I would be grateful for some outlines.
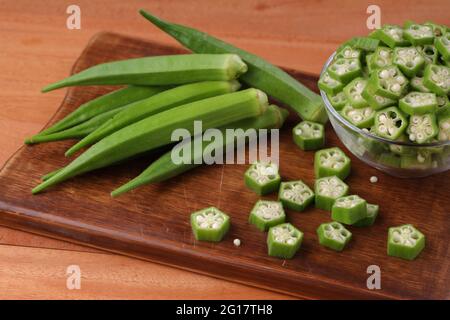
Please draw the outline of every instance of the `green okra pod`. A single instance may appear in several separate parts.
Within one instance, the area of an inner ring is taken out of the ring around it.
[[[194,121],[201,121],[203,130],[220,126],[247,118],[255,117],[265,112],[268,105],[268,100],[265,93],[256,89],[247,89],[247,90],[231,93],[198,101],[180,106],[154,115],[128,126],[106,137],[94,145],[59,172],[33,189],[33,194],[38,193],[49,187],[66,180],[74,176],[100,168],[171,143],[171,136],[174,130],[184,128],[192,135],[194,131]]]
[[[115,190],[110,194],[114,197],[118,196],[124,193],[146,184],[164,181],[174,177],[201,165],[198,157],[202,156],[204,151],[208,144],[202,139],[202,136],[196,136],[193,140],[189,141],[192,150],[197,143],[202,143],[202,151],[199,155],[191,151],[191,161],[188,163],[183,163],[177,164],[172,161],[172,150],[166,153],[154,162],[138,176]],[[228,150],[228,145],[234,143],[245,135],[245,131],[251,128],[258,129],[268,129],[281,128],[288,114],[286,110],[278,107],[274,105],[270,105],[265,113],[259,116],[254,118],[245,119],[219,128],[224,136],[227,128],[239,128],[243,131],[238,131],[232,140],[223,139],[222,150]]]
[[[141,15],[163,31],[167,33],[183,45],[194,52],[201,53],[234,53],[239,55],[245,62],[248,66],[248,72],[243,75],[240,79],[250,86],[264,91],[269,95],[290,106],[305,120],[324,123],[328,120],[321,97],[304,86],[284,71],[261,58],[244,50],[240,49],[198,30],[188,27],[168,22],[161,19],[149,13],[144,10],[140,10]]]
[[[73,146],[66,152],[65,156],[71,156],[82,148],[98,141],[110,134],[122,128],[159,112],[167,110],[175,107],[181,105],[199,100],[228,93],[233,92],[239,89],[240,85],[236,80],[231,81],[208,81],[184,85],[167,90],[148,98],[133,103],[129,105],[121,112],[115,115],[112,119],[107,122]]]
[[[190,83],[202,81],[211,81],[232,80],[237,78],[243,73],[247,72],[247,66],[237,54],[182,54],[180,55],[158,56],[131,59],[100,64],[87,69],[62,80],[44,87],[41,91],[46,92],[65,87],[79,85],[119,85],[123,84],[144,85],[174,85]]]

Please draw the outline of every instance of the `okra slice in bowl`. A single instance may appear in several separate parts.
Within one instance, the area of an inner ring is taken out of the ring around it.
[[[446,33],[440,37],[436,38],[434,43],[436,48],[441,55],[444,59],[444,60],[449,61],[450,59],[450,32]]]
[[[218,209],[214,207],[209,207],[193,213],[191,215],[191,224],[194,236],[195,236],[196,240],[203,241],[220,242],[228,231],[230,227],[230,217]]]
[[[348,185],[336,176],[330,176],[321,178],[315,181],[315,207],[321,209],[331,211],[333,205],[336,200],[341,197],[347,195],[349,189]]]
[[[376,110],[388,107],[397,103],[397,100],[392,99],[381,96],[382,95],[375,94],[375,91],[372,86],[368,84],[366,86],[361,94],[366,101],[369,106],[373,109]]]
[[[438,95],[447,95],[450,91],[450,68],[445,66],[430,64],[426,66],[424,73],[423,83],[430,91],[435,93]]]
[[[360,128],[368,128],[372,127],[374,123],[375,113],[376,111],[371,107],[355,108],[351,105],[346,105],[341,112],[342,116],[357,127]]]
[[[332,213],[331,218],[335,221],[346,224],[351,225],[360,220],[367,217],[367,202],[362,198],[356,195],[351,195],[339,198],[335,201],[332,207]]]
[[[337,110],[341,110],[344,106],[348,104],[348,101],[344,93],[342,92],[340,92],[335,95],[328,95],[328,98],[333,107]]]
[[[393,62],[407,77],[412,78],[422,70],[425,64],[425,59],[415,47],[406,47],[402,48],[394,48]]]
[[[262,231],[267,231],[271,227],[281,224],[285,222],[286,216],[281,202],[275,201],[259,200],[255,205],[250,214],[249,219],[249,223],[253,224],[257,228]]]
[[[378,47],[368,62],[368,66],[370,70],[373,70],[381,68],[388,66],[392,64],[393,50],[389,48],[385,47]]]
[[[381,96],[392,99],[397,100],[401,97],[406,90],[408,85],[408,80],[399,69],[395,66],[389,66],[377,70],[371,74],[368,84],[372,86],[374,93]]]
[[[343,180],[350,174],[351,161],[349,157],[338,147],[323,149],[316,152],[315,155],[314,166],[316,178],[320,178],[330,176],[336,176]]]
[[[438,134],[438,128],[436,122],[436,118],[435,114],[431,113],[419,115],[411,115],[407,131],[410,140],[419,144],[428,142]]]
[[[343,84],[347,84],[353,79],[362,75],[362,66],[359,59],[349,59],[339,58],[334,60],[327,70],[329,75],[334,79],[337,80]]]
[[[434,113],[437,108],[437,99],[435,94],[431,93],[417,92],[414,91],[407,94],[406,96],[399,100],[399,108],[404,112],[410,115],[429,113]]]
[[[410,42],[406,39],[404,37],[404,33],[403,29],[399,26],[395,25],[384,25],[383,27],[376,32],[376,38],[383,42],[384,43],[391,48],[398,47],[407,46]]]
[[[299,230],[289,223],[285,223],[270,228],[269,230],[267,239],[268,253],[269,256],[277,257],[283,259],[289,259],[293,258],[296,253],[299,249],[301,245],[303,238],[303,233]]]
[[[360,77],[354,79],[343,88],[343,91],[350,105],[351,105],[355,108],[362,108],[367,106],[367,101],[363,98],[362,93],[365,88],[367,84],[367,80],[364,79]]]
[[[438,140],[441,141],[446,141],[450,140],[450,115],[446,115],[448,116],[443,117],[440,119],[439,120],[439,127]]]
[[[296,181],[282,182],[280,186],[279,195],[279,199],[285,207],[297,211],[304,211],[308,205],[314,201],[314,193],[301,179]]]
[[[277,190],[280,184],[281,180],[279,173],[278,165],[274,163],[270,162],[258,162],[253,163],[245,173],[244,177],[245,183],[248,187],[259,195],[265,195],[269,193],[273,192]]]
[[[335,94],[341,91],[344,86],[344,84],[338,80],[334,79],[330,76],[328,72],[325,72],[321,77],[318,82],[318,84],[319,88],[329,94]]]
[[[375,114],[374,127],[375,134],[381,137],[393,140],[397,139],[406,129],[408,125],[407,119],[399,109],[395,107],[389,107],[379,111]]]
[[[404,29],[404,38],[414,45],[418,45],[433,44],[434,38],[434,34],[433,29],[431,26],[427,25],[423,25],[412,23]]]
[[[416,48],[425,60],[425,63],[428,64],[436,64],[439,56],[438,51],[434,45],[426,45],[422,46],[417,46]]]
[[[360,227],[365,227],[373,225],[378,215],[379,211],[379,206],[374,204],[371,204],[367,203],[367,216],[364,218],[354,223],[353,226]]]
[[[414,260],[420,253],[424,249],[425,245],[425,236],[411,224],[406,224],[401,226],[389,228],[388,236],[387,255],[397,257],[408,260]]]
[[[424,86],[423,81],[423,77],[421,77],[415,76],[417,77],[413,77],[410,81],[410,87],[416,91],[426,93],[430,93],[430,90],[426,87]]]
[[[338,251],[342,251],[345,247],[352,237],[352,233],[346,229],[343,225],[338,222],[332,222],[328,223],[324,223],[320,225],[316,231],[319,239],[319,243],[324,246],[333,250]]]
[[[324,146],[325,140],[324,126],[322,124],[309,121],[303,121],[293,128],[293,139],[296,145],[300,147],[301,149],[306,151],[319,149]]]

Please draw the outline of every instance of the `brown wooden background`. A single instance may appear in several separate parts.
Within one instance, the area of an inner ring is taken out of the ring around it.
[[[39,130],[57,109],[64,95],[64,89],[43,95],[38,92],[43,85],[67,75],[73,63],[92,35],[104,29],[173,44],[173,40],[157,30],[137,15],[136,10],[142,6],[167,19],[199,28],[262,56],[277,64],[317,74],[326,58],[340,42],[353,35],[366,33],[366,8],[370,1],[326,1],[192,1],[78,1],[82,18],[81,30],[66,30],[66,8],[72,1],[54,1],[2,0],[0,4],[0,78],[2,103],[0,110],[0,164],[4,163],[13,152],[21,146],[24,137]],[[282,295],[158,265],[0,227],[0,298],[204,298],[287,298]],[[422,21],[431,20],[441,23],[448,22],[449,0],[435,1],[376,1],[382,10],[382,23],[400,23],[407,19]],[[65,270],[70,263],[80,265],[83,277],[81,290],[67,290]]]

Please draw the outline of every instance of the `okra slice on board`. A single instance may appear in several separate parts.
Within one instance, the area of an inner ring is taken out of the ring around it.
[[[396,66],[390,66],[383,68],[379,69],[372,73],[369,80],[369,85],[372,87],[375,94],[380,95],[387,98],[398,100],[403,94],[405,92],[408,85],[408,80],[401,72]]]
[[[323,149],[315,153],[314,167],[316,178],[320,178],[330,176],[336,176],[343,180],[350,174],[351,161],[349,157],[338,147]]]
[[[417,114],[411,116],[407,130],[408,135],[410,140],[419,144],[424,143],[429,141],[433,138],[438,134],[438,128],[436,122],[436,116],[430,112],[426,114],[419,115]]]
[[[417,46],[416,48],[425,60],[426,64],[436,64],[438,61],[439,54],[438,51],[435,46],[431,45],[425,45],[423,46]]]
[[[285,223],[270,228],[268,234],[267,240],[268,250],[268,255],[270,256],[277,257],[283,259],[289,259],[293,258],[300,247],[303,239],[303,233],[299,230],[289,223]]]
[[[449,61],[450,59],[450,32],[448,32],[441,36],[436,38],[434,43],[436,48],[439,52],[445,61]]]
[[[42,93],[65,87],[79,85],[118,85],[122,84],[145,85],[173,85],[190,83],[202,81],[227,81],[237,79],[239,76],[247,71],[247,66],[237,54],[180,54],[178,55],[156,56],[124,60],[99,64],[71,76],[58,82],[49,85],[42,89]]]
[[[324,73],[320,78],[318,82],[318,87],[322,90],[329,94],[333,95],[341,91],[344,86],[344,84],[338,80],[334,79],[330,76],[328,72],[324,72]]]
[[[375,111],[372,107],[356,108],[350,105],[346,105],[341,111],[341,114],[350,122],[359,128],[369,128],[373,126],[374,122]]]
[[[405,47],[403,48],[395,48],[394,51],[393,61],[396,66],[401,70],[403,74],[410,78],[414,77],[417,74],[423,69],[425,64],[425,60],[423,57],[415,47]]]
[[[367,201],[356,195],[351,195],[339,198],[335,201],[332,207],[332,214],[331,216],[333,220],[346,224],[351,225],[360,220],[367,217]]]
[[[241,91],[201,100],[173,108],[148,117],[119,130],[99,141],[91,147],[56,174],[33,189],[34,194],[38,193],[51,186],[77,175],[110,165],[137,155],[172,143],[171,135],[175,129],[184,128],[191,134],[195,133],[194,121],[202,121],[202,129],[215,128],[241,120],[258,116],[264,113],[268,107],[268,99],[266,94],[256,89],[248,89]]]
[[[198,53],[233,53],[238,55],[244,60],[248,67],[248,71],[240,77],[240,80],[250,86],[261,90],[294,109],[303,120],[308,120],[322,123],[326,123],[328,118],[321,97],[303,85],[284,71],[265,60],[257,56],[218,39],[198,30],[185,26],[168,22],[161,19],[144,10],[140,10],[140,14],[146,19],[160,29],[165,32],[187,48]]]
[[[346,229],[343,225],[338,222],[332,222],[328,223],[324,223],[319,226],[317,230],[319,241],[321,245],[336,251],[342,251],[345,247],[352,237],[352,233]]]
[[[375,51],[372,56],[368,62],[368,66],[370,70],[374,70],[376,69],[383,68],[392,64],[393,50],[387,47],[378,47]]]
[[[293,139],[296,145],[300,147],[303,150],[316,150],[324,146],[325,140],[325,136],[324,127],[322,124],[308,121],[301,121],[298,125],[294,127],[292,132],[293,134]]]
[[[229,230],[230,226],[230,220],[229,216],[218,209],[214,207],[210,207],[193,213],[191,215],[191,224],[194,236],[195,236],[196,240],[203,241],[220,242]]]
[[[375,115],[375,119],[374,130],[376,135],[389,139],[394,140],[398,138],[406,129],[408,125],[406,118],[398,108],[394,107],[389,107],[378,111]]]
[[[281,224],[285,222],[286,216],[281,202],[275,201],[259,200],[255,205],[252,210],[249,216],[249,223],[255,225],[258,229],[262,231],[266,231],[270,228],[277,225]]]
[[[353,226],[361,227],[365,227],[373,225],[378,215],[379,211],[379,206],[374,204],[369,204],[368,202],[367,207],[367,216],[364,218],[354,223]]]
[[[411,88],[417,91],[425,93],[430,93],[430,90],[424,86],[422,77],[416,77],[418,76],[414,77],[410,80],[410,82]]]
[[[430,64],[426,66],[424,74],[423,83],[430,91],[442,96],[447,95],[450,91],[450,68],[443,66]]]
[[[414,260],[421,252],[425,246],[425,236],[417,229],[413,225],[409,224],[406,224],[401,226],[389,228],[388,236],[387,253],[390,256],[398,257],[403,259],[410,260]]]
[[[348,185],[336,176],[332,176],[328,177],[325,177],[315,180],[315,207],[321,209],[331,211],[333,205],[336,200],[341,197],[347,195],[349,189]]]
[[[255,192],[259,195],[264,195],[268,194],[277,190],[280,184],[281,180],[279,173],[279,169],[277,164],[270,162],[258,162],[253,163],[245,173],[244,179],[246,186]]]
[[[360,77],[354,79],[344,87],[343,91],[346,96],[349,103],[355,108],[362,108],[367,106],[368,104],[366,100],[364,99],[362,95],[361,95],[367,84],[367,80],[364,79]]]
[[[362,75],[362,66],[359,59],[348,59],[341,58],[334,60],[331,64],[327,69],[327,71],[332,78],[339,81],[345,85],[355,78]]]
[[[285,207],[297,211],[304,211],[308,205],[310,205],[314,200],[314,193],[301,179],[296,181],[282,182],[280,186],[279,195],[278,197]]]
[[[384,25],[382,28],[377,31],[376,36],[377,38],[391,48],[397,47],[401,47],[406,46],[410,44],[410,42],[404,38],[404,32],[402,28],[398,26],[394,25]]]
[[[384,97],[375,93],[375,91],[371,85],[367,84],[362,93],[362,97],[366,100],[368,104],[372,109],[376,110],[388,107],[389,106],[394,105],[398,102],[396,100]]]
[[[433,29],[431,26],[427,25],[423,25],[412,23],[404,29],[404,38],[414,45],[418,45],[433,44],[434,38],[434,34]]]
[[[418,92],[412,91],[406,95],[406,96],[399,100],[399,108],[404,112],[410,115],[419,114],[430,113],[434,113],[437,107],[437,101],[435,93],[428,93]]]

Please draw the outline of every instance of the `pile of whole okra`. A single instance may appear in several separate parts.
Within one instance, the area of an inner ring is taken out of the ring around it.
[[[42,177],[43,182],[32,190],[34,194],[74,176],[114,164],[171,144],[171,135],[174,129],[184,128],[193,133],[195,120],[202,121],[202,129],[214,128],[269,129],[281,128],[287,116],[287,110],[268,104],[267,94],[293,108],[303,120],[293,130],[293,140],[302,150],[316,150],[323,147],[325,137],[323,124],[327,118],[321,98],[280,69],[260,58],[195,29],[167,22],[141,10],[143,16],[191,50],[195,54],[149,57],[100,64],[43,88],[44,92],[63,87],[79,85],[123,85],[127,86],[85,103],[59,122],[25,141],[29,144],[76,138],[80,140],[66,152],[66,156],[71,156],[85,147],[91,146],[68,165]],[[438,134],[436,125],[432,125],[439,116],[442,130],[448,139],[450,123],[448,97],[449,29],[432,24],[418,25],[410,23],[410,34],[398,27],[387,26],[368,37],[355,38],[347,42],[339,49],[334,61],[319,82],[320,88],[329,94],[334,107],[343,110],[343,115],[359,127],[369,128],[375,123],[376,134],[396,140],[408,126],[409,139],[418,143],[433,138]],[[317,208],[331,211],[332,222],[320,225],[317,230],[320,244],[338,251],[342,251],[353,235],[342,224],[363,227],[372,225],[378,215],[379,205],[369,204],[358,195],[348,195],[350,187],[343,181],[350,174],[350,159],[337,147],[316,151],[314,167],[317,179],[313,191],[302,180],[282,182],[275,163],[254,162],[245,173],[245,184],[259,195],[265,195],[279,190],[279,201],[258,200],[249,216],[249,222],[262,231],[268,231],[267,243],[269,255],[285,259],[292,258],[301,246],[303,233],[286,220],[284,208],[301,211],[314,202]],[[191,152],[192,161],[188,164],[173,163],[170,150],[156,160],[138,176],[112,192],[112,196],[117,196],[145,184],[164,181],[198,166],[198,153]],[[230,217],[214,206],[192,213],[191,224],[196,240],[221,241],[230,227]],[[413,260],[424,248],[426,237],[410,224],[389,229],[387,254]],[[429,57],[424,47],[432,46],[428,37],[428,27],[432,30],[432,37],[436,55]],[[408,78],[414,91],[406,94]],[[238,80],[250,87],[241,91]],[[362,56],[369,61],[364,69],[361,64]],[[409,127],[403,112],[411,115]],[[224,139],[223,146],[240,138],[236,135],[231,142]],[[390,106],[398,103],[402,111]],[[441,86],[443,76],[446,87]],[[436,29],[442,33],[437,37]]]

